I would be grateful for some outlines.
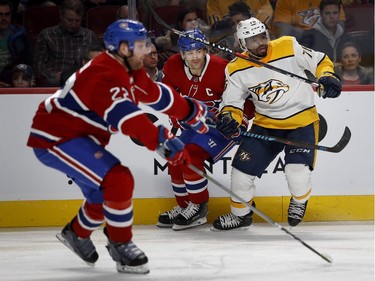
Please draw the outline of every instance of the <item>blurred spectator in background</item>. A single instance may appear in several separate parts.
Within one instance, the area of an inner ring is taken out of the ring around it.
[[[161,82],[162,80],[163,75],[162,71],[158,69],[158,63],[159,61],[157,49],[153,43],[151,43],[151,48],[149,53],[144,57],[143,64],[148,75],[155,81]]]
[[[0,87],[9,86],[11,83],[11,71],[13,66],[17,64],[22,63],[30,65],[32,64],[32,49],[31,42],[28,37],[26,30],[22,27],[17,25],[11,24],[12,5],[10,1],[6,0],[0,0],[0,81],[3,83],[0,83]]]
[[[341,78],[342,84],[347,85],[353,85],[374,84],[374,75],[373,68],[368,67],[364,67],[360,65],[361,61],[361,53],[359,47],[353,42],[347,42],[343,44],[343,45],[339,55],[340,64],[335,67],[335,73]]]
[[[127,19],[129,16],[129,9],[128,5],[121,5],[116,14],[116,20],[125,19]]]
[[[318,20],[320,16],[319,8],[320,0],[311,0],[307,1],[295,0],[277,0],[276,2],[273,20],[273,25],[272,30],[276,37],[287,35],[294,36],[298,40],[300,40],[303,30],[311,29]],[[345,14],[343,9],[341,6],[340,11],[340,25],[344,26],[345,18]]]
[[[92,45],[82,56],[81,62],[79,66],[74,66],[71,68],[62,72],[60,78],[60,86],[64,86],[66,81],[68,80],[70,76],[91,60],[95,57],[97,56],[104,51],[104,48],[100,45]]]
[[[11,85],[16,88],[26,88],[33,87],[35,86],[35,82],[33,69],[29,65],[23,64],[18,64],[12,69],[11,74]]]
[[[242,1],[234,0],[207,0],[207,23],[211,26],[216,22],[223,20],[225,17],[229,17],[229,11],[228,7],[236,2],[242,2],[246,3],[249,7],[255,14],[257,18],[268,26],[270,26],[272,20],[273,14],[273,10],[271,5],[268,0],[246,0]]]
[[[211,28],[210,41],[215,43],[221,46],[229,48],[234,51],[243,52],[239,46],[238,40],[236,32],[236,27],[239,22],[243,20],[248,19],[253,16],[255,16],[254,12],[250,8],[245,2],[235,2],[228,7],[229,13],[229,17],[224,18],[224,19],[214,23]],[[221,51],[213,47],[212,53],[217,55],[225,59],[230,60],[234,58],[234,56],[226,52]]]
[[[185,31],[192,30],[198,28],[205,33],[205,31],[208,32],[208,26],[206,26],[204,22],[199,19],[196,9],[192,7],[185,7],[180,10],[175,28],[180,31]],[[157,37],[155,39],[155,43],[157,47],[161,50],[160,54],[162,63],[164,63],[171,55],[179,52],[179,49],[177,43],[179,36],[170,31],[167,31],[166,35]]]
[[[340,10],[341,4],[341,0],[322,0],[319,6],[320,16],[318,20],[312,29],[303,31],[301,38],[299,41],[300,44],[312,49],[325,53],[333,62],[337,62],[337,52],[340,48],[343,43],[351,40],[350,36],[345,35],[343,27],[339,23]]]
[[[81,27],[81,23],[84,12],[84,5],[79,1],[65,0],[60,8],[60,21],[59,25],[47,28],[41,31],[37,39],[34,56],[34,69],[36,73],[37,85],[44,86],[60,86],[60,77],[62,72],[71,68],[80,66],[82,56],[92,45],[99,45],[98,38],[94,32],[86,28]]]
[[[139,17],[137,9],[134,9],[134,11],[135,15],[133,16],[131,15],[131,11],[129,11],[129,6],[127,5],[124,5],[120,6],[116,13],[116,20],[124,19],[128,19],[129,18],[132,16],[131,20],[132,19],[136,19],[135,20],[139,21]]]

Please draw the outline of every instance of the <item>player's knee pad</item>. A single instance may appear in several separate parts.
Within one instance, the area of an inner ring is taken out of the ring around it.
[[[114,202],[122,202],[131,200],[133,194],[134,186],[134,179],[129,169],[119,164],[111,169],[105,177],[102,184],[103,192],[103,196],[105,201]]]
[[[237,169],[233,167],[232,169],[231,176],[231,190],[243,199],[249,202],[254,197],[255,191],[255,183],[254,185],[255,176],[249,175],[240,171]],[[232,198],[236,201],[238,201],[238,199],[237,199]]]
[[[306,201],[310,195],[311,189],[311,171],[308,165],[302,164],[287,164],[284,169],[290,193],[292,194],[295,200],[300,201]]]

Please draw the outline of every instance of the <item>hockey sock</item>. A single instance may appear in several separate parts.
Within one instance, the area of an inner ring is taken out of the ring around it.
[[[98,229],[104,221],[103,211],[102,204],[92,204],[86,201],[84,201],[76,217],[72,220],[71,227],[74,233],[79,237],[84,238],[88,238],[94,230]]]

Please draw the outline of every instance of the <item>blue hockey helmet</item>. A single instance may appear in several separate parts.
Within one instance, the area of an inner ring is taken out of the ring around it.
[[[198,49],[207,48],[205,44],[200,42],[196,40],[194,40],[188,37],[180,36],[179,40],[178,41],[179,50],[182,51],[188,51]],[[184,33],[195,38],[205,41],[208,41],[205,35],[198,29],[194,29],[184,32]]]
[[[127,41],[130,51],[134,49],[134,42],[138,40],[143,40],[147,39],[147,31],[143,25],[143,24],[137,21],[132,20],[128,19],[122,19],[115,22],[108,26],[104,35],[104,42],[106,49],[112,52],[117,51],[122,41]]]

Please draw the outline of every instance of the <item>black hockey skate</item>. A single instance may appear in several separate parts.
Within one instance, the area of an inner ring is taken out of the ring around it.
[[[214,221],[213,225],[214,226],[210,229],[214,231],[231,230],[235,229],[238,230],[245,230],[249,229],[249,228],[252,223],[252,219],[253,211],[249,211],[251,212],[243,216],[237,216],[232,213],[227,214],[220,216]],[[255,207],[255,203],[253,200],[252,206]]]
[[[207,222],[208,207],[208,202],[206,202],[199,204],[195,204],[191,202],[190,202],[188,206],[175,218],[174,223],[172,229],[177,231],[194,227],[204,224]]]
[[[291,197],[289,206],[288,211],[288,224],[291,226],[297,226],[302,220],[305,214],[306,209],[308,201],[307,201],[304,203],[299,203],[294,200],[293,197]]]
[[[108,243],[106,247],[109,253],[112,258],[116,263],[116,267],[118,272],[123,273],[127,273],[146,274],[150,272],[148,265],[148,259],[144,252],[141,250],[131,241],[127,243],[114,243],[109,239],[105,228],[104,232],[108,239]]]
[[[165,212],[159,215],[158,221],[156,225],[159,227],[165,228],[169,228],[173,227],[174,221],[174,219],[185,209],[177,205],[172,209]]]
[[[79,237],[72,231],[70,223],[64,227],[61,233],[57,234],[56,236],[60,241],[77,255],[89,265],[93,266],[98,259],[98,254],[94,245],[90,238],[86,238],[84,239]]]

